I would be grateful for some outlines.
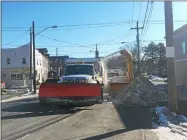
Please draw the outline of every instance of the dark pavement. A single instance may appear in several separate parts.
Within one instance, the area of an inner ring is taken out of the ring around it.
[[[152,129],[152,117],[151,113],[148,108],[144,107],[136,106],[114,105],[113,109],[111,103],[97,105],[90,110],[86,107],[87,108],[64,107],[55,105],[40,106],[36,97],[31,99],[21,99],[21,100],[2,103],[2,140],[13,140],[24,136],[28,134],[37,134],[32,136],[34,137],[40,135],[40,130],[43,132],[41,137],[45,137],[47,134],[43,128],[50,128],[46,126],[50,126],[56,129],[56,133],[59,134],[61,133],[60,129],[64,129],[64,131],[71,131],[71,129],[77,129],[73,127],[69,128],[69,123],[74,123],[75,126],[79,126],[80,121],[75,121],[81,119],[82,123],[87,125],[89,121],[90,126],[95,125],[96,128],[101,129],[101,122],[109,128],[106,130],[114,130],[113,133],[108,131],[105,136],[98,134],[98,136],[91,136],[90,139],[95,139],[105,137],[111,137],[115,135],[120,134],[126,133],[128,135],[127,138],[129,137],[128,132],[132,133],[138,137],[138,135],[142,136],[142,129]],[[69,116],[73,120],[75,120],[61,126],[58,122]],[[77,131],[75,135],[84,134],[85,129],[84,125],[80,126],[83,130],[75,130]],[[74,114],[83,110],[88,110],[82,115],[74,115]],[[95,120],[98,124],[92,124],[89,119]],[[118,119],[115,116],[119,116],[121,121],[118,120],[118,126],[115,122]],[[120,130],[119,126],[124,126],[125,129]],[[51,125],[55,123],[58,125],[51,126]],[[154,134],[150,134],[152,136],[156,138]],[[93,129],[88,131],[97,131]],[[149,131],[145,134],[149,135]],[[98,118],[99,113],[101,118]],[[117,115],[111,116],[112,114],[116,114]],[[66,136],[71,138],[71,135]],[[54,131],[50,129],[51,133]],[[110,118],[114,118],[111,120],[110,122]],[[102,127],[102,131],[106,131],[103,129]],[[106,120],[103,119],[106,118]]]
[[[45,127],[50,124],[60,120],[69,115],[81,110],[77,110],[72,107],[68,107],[64,108],[59,106],[52,105],[48,106],[40,106],[38,102],[37,98],[31,99],[25,99],[3,103],[1,105],[2,110],[1,108],[2,114],[1,112],[2,126],[2,139],[6,140],[15,139],[23,136],[28,133],[31,133],[36,127],[38,131],[41,125],[43,128],[45,123]]]

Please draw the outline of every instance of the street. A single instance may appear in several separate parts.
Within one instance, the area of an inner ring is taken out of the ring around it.
[[[65,107],[52,105],[44,106],[39,106],[37,99],[25,99],[3,103],[2,104],[2,140],[14,140],[20,138],[24,140],[31,140],[35,139],[40,140],[48,139],[53,140],[67,140],[71,139],[75,140],[80,139],[124,139],[124,138],[136,140],[142,140],[151,138],[156,140],[156,137],[154,133],[144,129],[152,129],[152,124],[151,115],[148,108],[142,107],[118,105],[115,105],[111,102],[105,102],[102,104],[97,104],[92,106],[82,107]]]

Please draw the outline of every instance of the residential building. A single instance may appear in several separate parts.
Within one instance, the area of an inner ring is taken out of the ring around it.
[[[30,62],[30,44],[28,44],[15,48],[3,48],[2,51],[2,60],[1,64],[2,68],[2,81],[4,81],[5,82],[7,87],[18,86],[26,86],[30,87],[32,85],[32,81],[30,75],[30,67],[31,69]],[[48,75],[48,60],[47,56],[46,56],[41,53],[36,49],[35,52],[36,58],[35,56],[36,64],[36,80],[40,83],[44,80],[46,80]]]
[[[69,56],[50,56],[49,59],[49,70],[48,77],[51,78],[57,78],[57,77],[62,75],[64,71],[65,61],[68,57],[69,59]]]
[[[174,41],[174,45],[175,57],[174,56],[175,62],[175,68],[176,80],[176,84],[179,85],[185,85],[187,89],[187,76],[186,71],[187,73],[187,24],[174,31],[173,36]]]

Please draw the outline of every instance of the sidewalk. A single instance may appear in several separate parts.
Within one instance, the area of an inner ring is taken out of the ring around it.
[[[5,102],[13,101],[23,99],[37,97],[38,95],[39,90],[37,90],[36,93],[31,92],[25,93],[19,93],[17,94],[15,93],[12,95],[13,94],[9,95],[1,95],[1,101],[2,103]]]

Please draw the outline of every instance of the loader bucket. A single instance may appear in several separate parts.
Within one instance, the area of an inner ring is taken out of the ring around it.
[[[126,82],[128,83],[110,83],[109,86],[109,93],[111,97],[115,97],[121,89],[122,89],[128,86],[130,83]]]

